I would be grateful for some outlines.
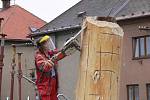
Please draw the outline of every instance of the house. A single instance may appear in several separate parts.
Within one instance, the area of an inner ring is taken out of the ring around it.
[[[34,47],[32,44],[31,40],[28,38],[26,38],[27,35],[36,29],[40,28],[41,27],[46,24],[46,22],[34,15],[18,5],[10,5],[10,0],[2,0],[3,6],[0,10],[0,18],[4,18],[4,20],[2,22],[2,26],[1,28],[3,33],[7,35],[5,39],[4,59],[4,63],[2,77],[3,81],[2,79],[2,96],[1,100],[5,100],[8,97],[10,97],[10,90],[11,74],[12,68],[11,66],[13,53],[12,48],[12,44],[16,44],[17,52],[23,52],[21,62],[22,60],[22,66],[23,74],[29,77],[29,75],[32,71],[28,69],[30,69],[34,67]],[[32,100],[36,99],[34,98],[35,96],[34,85],[30,84],[29,82],[22,78],[22,100],[26,100],[27,96],[30,96],[30,99]],[[18,71],[18,55],[16,55],[15,77],[14,86],[14,100],[18,100],[18,79],[17,75]]]
[[[124,33],[123,44],[123,53],[122,57],[123,61],[123,65],[121,66],[120,99],[118,100],[150,100],[150,79],[149,77],[150,73],[150,69],[149,65],[150,61],[150,10],[150,4],[149,0],[130,0],[125,6],[124,3],[127,0],[81,0],[81,1],[57,17],[56,18],[39,29],[39,31],[34,33],[35,34],[31,34],[31,36],[36,37],[48,34],[54,37],[54,41],[57,47],[60,48],[66,40],[67,39],[76,33],[81,29],[81,27],[83,20],[86,16],[106,16],[110,15],[110,16],[117,12],[116,18],[117,22],[123,29],[125,34]],[[70,56],[59,62],[59,66],[60,86],[60,92],[64,93],[66,95],[73,100],[74,100],[75,96],[75,91],[78,74],[78,69],[80,58],[80,54],[81,53],[77,52],[76,53],[71,56]]]

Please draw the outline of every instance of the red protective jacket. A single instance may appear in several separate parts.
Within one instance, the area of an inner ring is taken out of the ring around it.
[[[35,63],[37,71],[36,70],[37,78],[36,82],[39,93],[42,99],[43,100],[58,100],[57,97],[57,90],[58,82],[57,73],[54,66],[46,67],[48,65],[44,65],[45,61],[46,61],[55,54],[57,53],[57,50],[53,51],[50,51],[46,54],[41,53],[38,49],[35,54]],[[58,62],[55,62],[55,66],[57,63]],[[52,71],[53,69],[53,73],[52,75]],[[54,73],[55,71],[55,75]]]

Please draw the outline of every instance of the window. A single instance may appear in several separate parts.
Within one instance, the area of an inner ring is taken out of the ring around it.
[[[150,100],[150,84],[146,84],[147,92],[147,100]]]
[[[128,100],[139,100],[139,86],[137,85],[127,85],[127,94]]]
[[[141,36],[139,37],[134,37],[133,40],[133,58],[136,58],[134,59],[139,58],[150,58],[150,36]]]

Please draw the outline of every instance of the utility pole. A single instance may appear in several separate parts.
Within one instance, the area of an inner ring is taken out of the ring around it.
[[[0,100],[2,99],[1,96],[1,92],[2,78],[2,70],[4,65],[3,61],[4,55],[4,44],[5,40],[4,42],[6,34],[3,34],[2,31],[2,22],[4,19],[5,18],[0,18],[0,32],[1,40],[0,53]]]
[[[11,85],[10,96],[10,100],[13,100],[13,96],[14,88],[14,77],[15,71],[16,61],[15,57],[16,59],[15,55],[16,57],[16,47],[13,43],[12,48],[13,46],[13,54],[11,66],[12,67],[11,76]]]
[[[24,53],[19,53],[21,52],[17,53],[18,55],[18,78],[19,90],[19,100],[21,100],[21,81],[22,75],[21,62],[21,55]]]

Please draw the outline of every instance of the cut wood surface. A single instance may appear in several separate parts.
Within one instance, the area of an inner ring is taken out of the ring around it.
[[[82,44],[81,58],[80,63],[80,69],[78,81],[76,91],[76,100],[119,100],[118,97],[119,89],[119,85],[121,62],[121,51],[122,45],[123,31],[121,27],[118,24],[110,22],[104,21],[99,21],[91,17],[87,17],[84,22],[84,26],[86,26],[86,28],[82,34],[81,40]]]

